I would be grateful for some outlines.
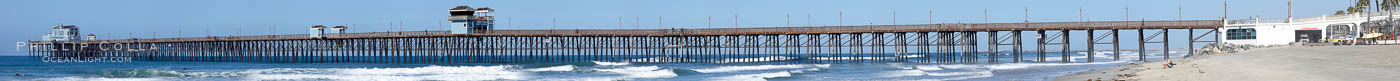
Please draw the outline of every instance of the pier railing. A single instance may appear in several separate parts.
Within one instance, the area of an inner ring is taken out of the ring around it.
[[[903,62],[926,63],[994,63],[1053,62],[1046,59],[1048,52],[1059,52],[1060,62],[1071,62],[1072,44],[1087,44],[1086,50],[1095,51],[1095,45],[1112,44],[1113,60],[1121,60],[1119,30],[1136,31],[1138,35],[1138,61],[1146,61],[1147,44],[1162,44],[1161,48],[1167,48],[1171,34],[1165,34],[1173,30],[1185,30],[1190,33],[1187,44],[1218,42],[1205,40],[1206,35],[1217,41],[1220,32],[1216,30],[1224,24],[1218,20],[1184,20],[1180,21],[1114,21],[957,24],[881,25],[845,26],[788,27],[732,28],[678,29],[569,29],[547,30],[491,30],[486,33],[462,34],[450,34],[446,31],[372,32],[358,33],[327,33],[317,38],[305,34],[277,35],[186,37],[174,38],[140,38],[109,40],[71,41],[32,41],[28,42],[30,55],[48,57],[121,57],[150,61],[242,61],[265,62],[380,62],[403,63],[491,63],[546,62],[620,61],[635,62],[704,62],[719,63],[785,60],[792,62]],[[1033,32],[1035,49],[1024,49],[1022,37],[1025,32]],[[1085,42],[1070,42],[1070,32],[1088,32]],[[1024,59],[1023,53],[1034,53],[1035,59]],[[1197,29],[1209,29],[1206,34],[1195,35]],[[1085,62],[1095,62],[1095,58],[1087,58]],[[1048,49],[1051,44],[1061,49]],[[999,52],[1011,52],[1009,56],[1004,54]],[[1110,31],[1100,33],[1094,31]]]

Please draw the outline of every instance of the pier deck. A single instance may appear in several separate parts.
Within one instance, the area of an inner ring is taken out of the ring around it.
[[[826,26],[804,27],[765,27],[743,28],[710,28],[688,29],[566,29],[544,30],[490,30],[486,33],[481,33],[466,35],[459,34],[455,35],[443,30],[429,31],[383,32],[350,33],[340,34],[327,33],[326,39],[388,38],[407,37],[439,37],[462,36],[501,37],[535,37],[568,36],[574,37],[585,36],[619,37],[636,36],[717,36],[740,35],[768,35],[791,34],[836,34],[859,33],[892,33],[915,32],[955,32],[978,31],[1014,31],[1059,30],[1102,30],[1125,29],[1211,29],[1223,27],[1224,23],[1219,20],[1183,20],[1181,21],[1105,21],[1083,22],[1043,22],[1021,23],[980,23],[958,24],[927,24],[905,25],[871,25],[849,26]],[[131,41],[150,42],[193,42],[226,41],[271,40],[296,40],[319,39],[310,37],[306,34],[292,34],[290,35],[225,36],[194,37],[172,38],[144,38],[109,40],[96,40],[111,42]],[[49,41],[31,41],[30,44],[47,44]]]
[[[1090,44],[1086,50],[1094,50],[1094,45],[1113,44],[1114,60],[1119,60],[1119,30],[1138,30],[1138,52],[1146,52],[1145,44],[1154,43],[1163,44],[1162,48],[1167,48],[1169,34],[1164,34],[1173,29],[1184,29],[1191,33],[1187,44],[1218,41],[1203,41],[1205,36],[1212,35],[1219,39],[1217,29],[1225,24],[1222,20],[1175,20],[1171,21],[1105,21],[1083,22],[1035,22],[1011,23],[884,25],[789,27],[717,28],[682,29],[566,29],[544,30],[489,30],[484,33],[464,34],[450,34],[446,31],[375,32],[338,34],[329,32],[322,37],[310,37],[306,34],[242,36],[217,36],[170,38],[138,38],[60,42],[52,41],[28,41],[30,55],[50,57],[130,57],[136,60],[169,61],[247,61],[270,62],[383,62],[406,63],[485,63],[540,62],[614,61],[645,62],[740,62],[781,59],[822,60],[820,62],[848,62],[881,61],[932,63],[976,63],[1023,62],[1021,51],[1031,51],[1022,49],[1022,32],[1036,31],[1037,62],[1045,62],[1046,50],[1059,50],[1063,59],[1070,59],[1070,30],[1087,32],[1088,41],[1078,43]],[[1011,47],[1013,60],[997,60],[1001,47]],[[1197,36],[1193,29],[1211,29],[1208,33]],[[1148,29],[1159,30],[1150,36],[1144,32]],[[1058,45],[1060,49],[1047,49],[1045,45]],[[984,34],[987,41],[976,41]],[[986,50],[978,49],[980,45],[986,45]],[[752,59],[727,59],[723,58],[756,58]],[[1146,60],[1140,54],[1138,60]],[[1106,30],[1111,32],[1093,33]],[[1047,30],[1056,34],[1046,34]],[[1092,57],[1087,62],[1095,62]]]

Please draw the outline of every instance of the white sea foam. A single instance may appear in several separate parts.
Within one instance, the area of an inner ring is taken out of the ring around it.
[[[700,69],[694,69],[694,71],[705,73],[735,72],[738,71],[760,70],[779,69],[796,69],[798,70],[793,70],[776,72],[772,72],[751,74],[742,74],[723,77],[719,77],[711,78],[711,80],[732,81],[762,81],[768,78],[790,77],[794,74],[800,73],[804,73],[808,71],[818,71],[822,68],[830,68],[830,64],[809,64],[805,65],[764,65],[742,66],[728,66],[712,68]],[[797,69],[798,68],[808,68],[806,69]]]
[[[904,57],[908,58],[919,57],[923,57],[923,55],[919,55],[916,54],[912,55],[905,55]]]
[[[911,69],[907,69],[902,70],[882,72],[881,74],[887,74],[882,76],[887,78],[891,77],[898,77],[921,76],[961,76],[965,77],[970,76],[980,76],[989,77],[994,69],[988,69],[984,66],[974,65],[921,65],[917,66],[911,66]],[[938,71],[944,69],[912,69],[913,68],[919,68],[938,67],[943,66],[944,68],[955,69],[961,69],[967,71],[950,72]],[[938,79],[941,80],[962,80],[960,79]]]
[[[1129,61],[1110,61],[1108,62],[1101,62],[1081,63],[1014,63],[1000,64],[986,65],[980,66],[990,69],[998,70],[1013,69],[1019,69],[1033,67],[1039,67],[1056,66],[1077,65],[1090,65],[1105,64],[1109,64],[1124,63]]]
[[[882,74],[888,74],[883,77],[898,77],[921,76],[955,76],[950,78],[930,79],[928,80],[962,80],[966,79],[990,77],[994,75],[993,71],[997,70],[1020,69],[1034,67],[1066,66],[1073,65],[1086,65],[1109,64],[1124,63],[1130,61],[1112,61],[1110,62],[1077,63],[1012,63],[1002,64],[980,65],[957,64],[951,65],[909,65],[903,70],[882,72]],[[938,70],[954,69],[965,70],[963,71],[947,72]]]
[[[976,78],[980,78],[991,77],[995,75],[990,71],[981,71],[973,73],[971,73],[973,74],[968,76],[954,77],[948,78],[934,79],[938,81],[955,80],[962,80]]]
[[[402,68],[334,68],[316,69],[294,68],[289,69],[285,68],[273,69],[269,69],[249,70],[245,72],[254,74],[247,77],[257,80],[334,80],[367,81],[395,81],[418,80],[522,80],[527,78],[525,73],[508,70],[512,66],[426,66],[424,67]]]
[[[806,57],[810,60],[837,60],[841,58],[838,57]]]
[[[928,74],[926,71],[911,69],[906,69],[904,70],[888,71],[884,72],[880,72],[882,78],[895,77],[915,76],[922,76]]]
[[[938,66],[924,65],[920,65],[922,66],[915,66],[908,68],[910,69],[914,69],[927,71],[942,70],[944,70]]]
[[[166,81],[166,79],[171,78],[173,77],[157,78],[114,78],[94,77],[58,77],[56,78],[41,78],[31,80],[33,81]]]
[[[695,71],[705,73],[731,72],[737,71],[756,70],[778,69],[783,69],[804,68],[826,68],[830,66],[829,64],[815,64],[811,65],[765,65],[743,66],[726,66],[713,68],[697,69],[692,69]]]
[[[1108,64],[1125,63],[1130,61],[1110,61],[1108,62],[1102,62],[1082,63],[1049,63],[1029,64],[1003,64],[987,66],[990,68],[995,69],[1018,69],[1031,67],[1035,67],[1056,66],[1077,65],[1093,65]]]
[[[713,80],[730,81],[763,81],[769,78],[790,77],[794,74],[804,73],[808,71],[819,71],[822,69],[818,68],[812,68],[808,69],[794,70],[789,71],[775,72],[764,73],[750,74],[746,74],[729,76],[716,78]],[[827,67],[823,67],[821,68],[825,68]]]
[[[631,62],[695,62],[695,60],[689,59],[680,58],[664,57],[652,57],[650,58],[631,59],[628,60]]]
[[[625,75],[624,78],[666,78],[679,76],[670,69],[663,69],[659,67],[655,66],[644,66],[642,67],[625,67],[621,68],[605,69],[596,69],[596,70],[604,72],[617,73]]]
[[[236,77],[245,76],[253,73],[237,72],[183,72],[166,70],[154,69],[134,69],[132,70],[119,70],[103,71],[99,73],[103,75],[100,77],[66,77],[44,78],[37,78],[31,80],[38,81],[163,81],[172,79],[189,78],[198,78],[221,77]]]
[[[560,66],[548,67],[542,68],[538,68],[526,70],[529,71],[539,72],[544,71],[573,71],[575,67],[576,66],[570,65],[564,65]]]
[[[613,76],[591,77],[557,77],[537,78],[533,78],[530,80],[551,81],[619,81],[636,79],[641,78],[667,78],[679,76],[670,69],[666,69],[655,66],[643,66],[641,67],[621,67],[617,68],[595,69],[591,69],[602,73],[598,74],[619,74],[623,76]]]
[[[750,58],[738,58],[726,59],[715,61],[713,62],[716,63],[725,63],[744,62],[761,62],[776,61],[789,60],[796,59],[792,57],[778,56],[770,56],[768,57]]]
[[[956,64],[954,65],[937,65],[938,67],[947,68],[956,69],[973,68],[981,68],[981,66],[979,65],[970,65],[960,64]]]
[[[897,59],[894,57],[808,57],[812,60],[868,60],[885,59]],[[915,56],[904,56],[907,57],[923,57],[921,56],[913,55]]]
[[[236,72],[182,72],[166,70],[154,69],[134,69],[132,70],[119,70],[105,71],[101,72],[104,76],[117,77],[170,77],[193,78],[216,77],[232,77],[243,76],[248,75],[248,73]]]
[[[1113,51],[1096,51],[1098,52],[1093,52],[1093,53],[1095,56],[1095,58],[1112,58]]]
[[[925,76],[949,76],[966,75],[991,75],[993,71],[989,70],[981,70],[981,71],[963,72],[936,72],[926,73]]]
[[[615,66],[628,65],[631,63],[623,62],[609,62],[595,61],[591,61],[594,63],[598,65],[609,66]]]

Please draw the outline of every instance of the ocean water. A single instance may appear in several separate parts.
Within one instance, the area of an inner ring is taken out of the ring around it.
[[[785,59],[752,61],[748,62],[711,62],[689,63],[645,62],[617,62],[601,61],[558,63],[465,64],[406,64],[384,63],[279,63],[257,62],[182,62],[160,61],[61,63],[42,62],[34,57],[24,56],[0,56],[0,79],[10,81],[199,81],[245,81],[249,80],[302,81],[425,81],[494,80],[625,80],[648,81],[682,81],[705,80],[734,81],[764,81],[859,80],[909,80],[932,81],[960,81],[1051,80],[1055,77],[1095,69],[1105,68],[1135,62],[1138,55],[1133,51],[1124,51],[1120,61],[1112,61],[1111,51],[1098,51],[1093,53],[1081,52],[1071,54],[1071,63],[1059,63],[1060,54],[1056,53],[1047,54],[1047,63],[1029,63],[1034,60],[1034,53],[1022,53],[1026,63],[988,63],[942,64],[886,62],[832,63],[811,63],[799,61],[830,60],[819,57],[776,57]],[[1161,60],[1164,54],[1160,51],[1151,51],[1147,53],[1149,61]],[[1182,58],[1185,52],[1171,51],[1171,58]],[[1009,61],[1009,53],[1001,53],[1003,62]],[[1085,62],[1088,58],[1096,58],[1097,62]],[[728,58],[732,59],[753,59],[751,58]],[[1087,58],[1088,54],[1096,54]]]

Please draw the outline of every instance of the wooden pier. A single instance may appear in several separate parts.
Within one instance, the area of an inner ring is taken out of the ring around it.
[[[1088,44],[1087,50],[1095,51],[1107,48],[1114,52],[1112,60],[1120,60],[1119,32],[1124,31],[1137,31],[1138,53],[1146,53],[1146,44],[1162,44],[1162,48],[1168,48],[1169,30],[1185,30],[1191,33],[1187,44],[1219,42],[1219,28],[1226,24],[1221,20],[1175,20],[1170,21],[1104,21],[1082,22],[1034,22],[1012,23],[881,25],[795,27],[715,28],[689,29],[568,29],[546,30],[488,30],[484,33],[464,34],[451,34],[447,31],[385,32],[326,34],[322,37],[311,37],[307,34],[287,35],[187,37],[181,38],[137,38],[114,40],[61,41],[27,41],[28,52],[31,56],[84,58],[93,57],[125,57],[140,61],[201,61],[224,62],[354,62],[391,63],[490,63],[607,61],[622,62],[689,62],[718,63],[787,60],[791,62],[900,62],[923,63],[1022,63],[1022,52],[1038,53],[1033,62],[1046,62],[1047,51],[1061,52],[1060,62],[1068,62],[1072,53],[1071,44],[1078,43]],[[1023,32],[1033,32],[1037,49],[1022,49]],[[1069,41],[1071,32],[1086,31],[1088,41],[1078,42]],[[1204,34],[1195,35],[1195,29],[1211,29]],[[1137,60],[1147,61],[1146,55],[1138,54]],[[1047,46],[1060,46],[1059,49],[1047,49]],[[984,41],[979,41],[979,35],[986,35]],[[1011,53],[1011,56],[1001,56],[1003,52]],[[996,59],[999,57],[1011,57],[1014,59]],[[1096,62],[1095,58],[1088,58],[1088,62]],[[1113,47],[1094,47],[1109,44]]]

